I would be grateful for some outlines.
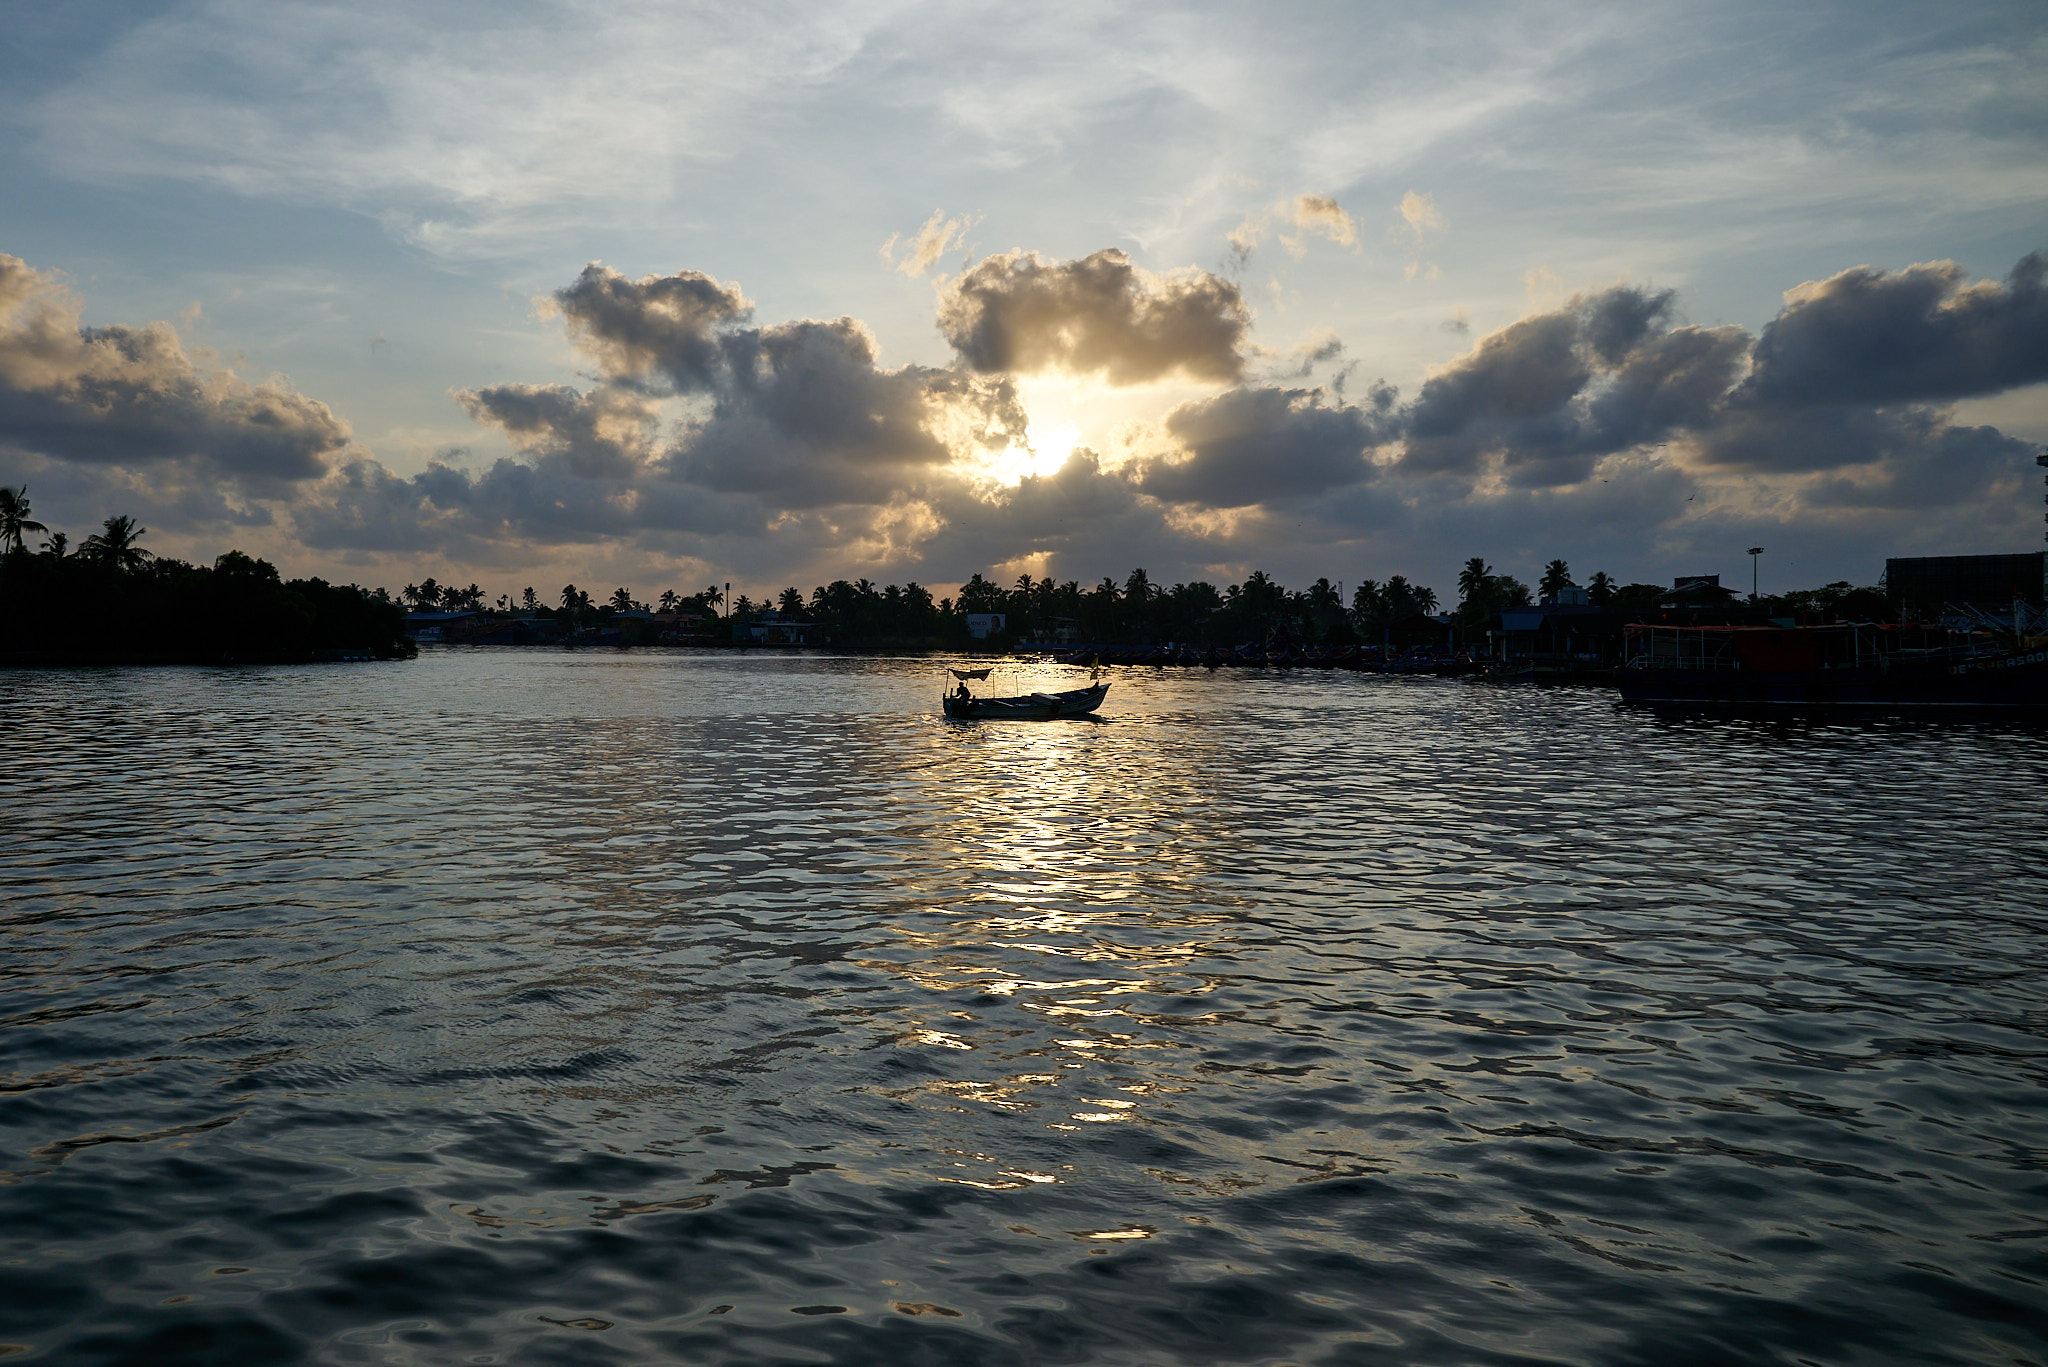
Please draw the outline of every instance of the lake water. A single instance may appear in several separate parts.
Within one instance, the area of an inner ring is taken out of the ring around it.
[[[8,762],[0,802],[0,1335],[6,1363],[1677,1364],[2042,1363],[2048,1343],[2048,752],[2041,731],[1987,724],[1682,722],[1622,709],[1609,694],[1330,674],[1118,672],[1100,723],[944,723],[930,660],[433,650],[405,665],[0,674]],[[1079,676],[1045,666],[1015,675],[1028,688]]]

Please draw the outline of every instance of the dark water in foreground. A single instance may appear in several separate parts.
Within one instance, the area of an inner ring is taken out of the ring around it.
[[[0,1353],[63,1363],[2018,1363],[2048,1358],[2048,743],[2013,727],[1665,722],[1587,694],[1343,676],[1125,675],[1101,724],[943,724],[924,662],[444,652],[401,666],[0,675],[8,753],[0,823]]]

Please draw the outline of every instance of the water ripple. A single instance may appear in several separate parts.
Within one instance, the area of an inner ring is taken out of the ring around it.
[[[1100,726],[943,724],[927,661],[445,650],[403,666],[0,674],[0,710],[16,743],[0,844],[0,1354],[67,1362],[1589,1363],[2047,1361],[2048,863],[2038,848],[2048,763],[2035,731],[1977,724],[1685,722],[1625,711],[1603,695],[1324,675],[1123,673]],[[1062,676],[1027,666],[1019,691]]]

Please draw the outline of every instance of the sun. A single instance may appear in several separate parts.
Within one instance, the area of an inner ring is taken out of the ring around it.
[[[1032,455],[1033,474],[1051,474],[1061,468],[1080,443],[1080,431],[1075,423],[1068,421],[1046,428],[1034,423],[1027,430],[1027,439]]]
[[[1003,484],[1016,485],[1025,478],[1052,474],[1060,469],[1080,443],[1080,433],[1076,424],[1070,421],[1049,425],[1034,421],[1027,429],[1022,443],[1013,443],[994,455],[990,463],[990,473]]]

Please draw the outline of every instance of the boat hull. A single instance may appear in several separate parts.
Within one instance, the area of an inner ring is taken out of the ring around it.
[[[1039,693],[1007,698],[979,698],[961,699],[949,694],[942,697],[945,715],[953,719],[994,720],[998,719],[1041,720],[1089,715],[1097,711],[1110,687],[1104,683],[1089,688],[1053,693]]]
[[[1654,706],[1698,708],[1741,707],[1875,711],[1974,709],[2048,710],[2048,650],[2037,649],[1935,663],[1810,670],[1628,668],[1620,671],[1617,682],[1623,701]]]

